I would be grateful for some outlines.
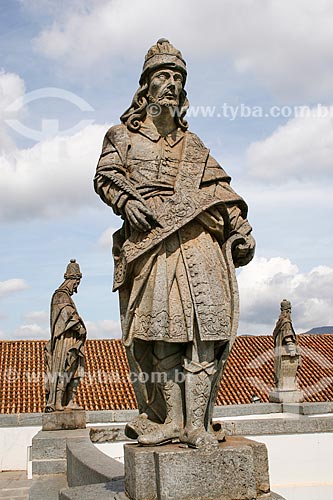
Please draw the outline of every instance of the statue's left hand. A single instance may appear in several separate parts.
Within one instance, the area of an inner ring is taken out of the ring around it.
[[[250,233],[249,235],[245,236],[245,242],[238,245],[234,248],[233,253],[233,257],[236,267],[244,266],[248,264],[252,259],[254,255],[255,247],[256,244],[254,239]]]

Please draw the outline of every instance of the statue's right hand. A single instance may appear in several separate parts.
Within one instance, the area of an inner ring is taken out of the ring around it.
[[[144,204],[137,200],[129,199],[126,203],[125,208],[125,212],[127,220],[134,229],[142,232],[147,231],[151,229],[151,225],[147,220],[147,216],[154,221],[154,214]]]

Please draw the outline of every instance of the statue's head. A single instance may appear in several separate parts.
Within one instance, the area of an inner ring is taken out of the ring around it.
[[[187,73],[186,64],[180,51],[173,46],[167,39],[162,38],[158,40],[156,44],[149,49],[146,55],[139,83],[141,85],[148,81],[151,73],[161,69],[168,68],[178,72],[183,76],[183,87],[185,84]]]
[[[280,305],[281,311],[282,312],[290,312],[291,310],[291,302],[285,299],[283,299]]]
[[[181,52],[177,49],[166,39],[160,39],[157,43],[150,48],[147,52],[139,82],[140,86],[133,99],[131,106],[121,115],[121,120],[130,130],[135,131],[139,129],[142,123],[151,109],[151,114],[158,113],[159,107],[166,106],[173,110],[173,114],[176,124],[185,131],[188,125],[184,118],[189,105],[184,87],[187,74],[185,61],[183,60]]]
[[[78,286],[79,286],[82,275],[79,265],[76,261],[76,259],[71,259],[68,265],[67,266],[65,274],[64,272],[64,277],[66,281],[70,283],[70,289],[71,293],[77,293]]]

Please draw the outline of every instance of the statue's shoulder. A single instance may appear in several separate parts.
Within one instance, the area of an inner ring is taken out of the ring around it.
[[[291,326],[292,328],[292,323],[290,319],[283,317],[285,316],[281,316],[277,321],[277,322],[274,329],[273,334],[274,337],[279,334],[284,333],[284,332],[286,329],[290,329]]]
[[[185,135],[188,141],[192,143],[195,146],[199,148],[203,148],[209,151],[207,147],[206,147],[201,139],[194,133],[188,130],[186,130]]]
[[[107,132],[105,137],[115,146],[122,143],[130,141],[129,140],[129,132],[127,128],[124,124],[118,124],[118,125],[111,126]]]
[[[60,288],[56,290],[55,291],[52,297],[52,306],[54,306],[64,304],[70,304],[71,302],[71,300],[69,294],[63,289]]]
[[[188,138],[188,142],[193,145],[196,149],[200,149],[207,153],[207,160],[202,180],[203,183],[208,182],[223,181],[227,183],[230,183],[231,178],[225,171],[221,166],[210,154],[209,148],[207,148],[201,139],[194,133],[190,131],[186,131],[185,133]]]

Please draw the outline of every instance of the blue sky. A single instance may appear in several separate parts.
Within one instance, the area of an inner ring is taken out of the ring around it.
[[[92,179],[105,132],[128,106],[136,89],[145,53],[158,38],[167,37],[183,54],[188,66],[187,91],[191,106],[189,120],[191,130],[197,133],[233,179],[232,185],[247,201],[257,243],[256,259],[238,273],[241,301],[240,334],[270,334],[279,312],[279,301],[285,297],[292,301],[294,324],[298,332],[312,327],[333,324],[332,189],[333,117],[331,108],[333,89],[332,33],[333,5],[327,0],[295,0],[291,3],[274,0],[208,0],[204,3],[194,0],[161,2],[150,0],[11,0],[2,5],[0,56],[0,225],[0,339],[48,338],[48,312],[51,295],[60,283],[68,260],[74,256],[80,264],[84,276],[75,300],[92,338],[120,336],[117,294],[111,294],[113,268],[110,247],[111,234],[121,223],[93,192]],[[302,115],[298,106],[307,106]]]

